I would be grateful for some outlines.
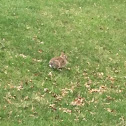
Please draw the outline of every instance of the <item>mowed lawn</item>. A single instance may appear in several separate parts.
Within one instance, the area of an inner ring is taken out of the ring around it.
[[[0,0],[0,126],[78,126],[122,126],[126,125],[126,0],[49,0]],[[60,71],[51,69],[48,64],[50,59],[55,56],[59,56],[62,51],[65,51],[69,62],[67,66]]]

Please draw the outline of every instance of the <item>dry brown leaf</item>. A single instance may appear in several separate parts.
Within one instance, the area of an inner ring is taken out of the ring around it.
[[[40,42],[40,44],[44,44],[44,42]]]
[[[63,97],[67,94],[69,93],[67,89],[67,88],[63,89],[62,88],[61,94]]]
[[[40,48],[38,51],[38,53],[42,53],[43,52]]]
[[[9,103],[7,104],[12,104],[11,100],[6,98],[4,99]]]
[[[18,123],[22,123],[22,120],[18,120]]]
[[[51,93],[52,96],[56,98],[57,96],[57,94],[55,93]]]
[[[24,86],[20,85],[16,87],[18,91],[22,90],[24,88],[22,87]]]
[[[61,100],[63,97],[59,95],[56,97],[56,100],[61,101]]]
[[[98,72],[97,75],[100,79],[102,79],[104,74],[103,72]]]
[[[89,93],[94,93],[95,92],[102,93],[106,91],[107,89],[107,87],[103,85],[98,88],[100,89],[93,89],[89,90]]]
[[[111,101],[115,99],[109,96],[108,95],[106,99],[109,101]]]
[[[11,84],[8,84],[8,85],[10,88],[11,89],[15,88],[15,86]]]
[[[111,113],[115,111],[110,109],[111,108],[106,108],[107,111]]]
[[[89,81],[85,83],[85,87],[88,88],[90,88],[90,86],[92,83],[92,81],[90,79]]]
[[[55,104],[51,104],[48,106],[54,110],[57,110],[55,106]]]
[[[97,113],[95,112],[90,112],[91,115],[95,115]]]
[[[83,106],[84,104],[84,102],[85,98],[78,97],[74,99],[75,100],[71,102],[71,105],[76,106]]]
[[[89,93],[100,92],[100,90],[98,89],[93,89],[89,90]]]
[[[115,91],[118,93],[122,93],[123,91],[124,90],[119,90],[119,89]]]
[[[88,75],[87,72],[84,72],[83,75],[86,76]]]
[[[71,86],[71,88],[67,88],[61,89],[61,94],[63,97],[66,96],[70,91],[72,94],[76,86],[72,85],[74,86]]]
[[[115,82],[115,78],[110,76],[109,76],[106,78],[112,82],[110,83],[114,83]]]
[[[24,100],[28,100],[29,98],[27,95],[24,99]]]
[[[48,75],[51,79],[53,75],[52,72],[49,72]]]
[[[18,55],[24,58],[25,58],[28,57],[23,54],[20,54]]]
[[[71,114],[72,112],[72,110],[65,108],[60,108],[58,109],[64,112],[64,113],[68,113]]]
[[[36,59],[31,59],[35,62],[42,62],[42,60]]]
[[[44,92],[49,92],[49,89],[48,88],[44,88]]]

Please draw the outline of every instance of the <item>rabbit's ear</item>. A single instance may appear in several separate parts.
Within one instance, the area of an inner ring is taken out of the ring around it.
[[[67,58],[66,54],[62,53],[61,54],[60,58],[61,56],[62,58],[67,60]]]
[[[61,55],[60,56],[64,58],[66,56],[65,53],[61,52]]]
[[[61,53],[61,55],[65,55],[66,51],[65,53],[64,49]]]
[[[64,56],[65,55],[64,52],[61,52],[61,56]]]
[[[65,53],[64,49],[61,53],[61,54],[65,54]]]

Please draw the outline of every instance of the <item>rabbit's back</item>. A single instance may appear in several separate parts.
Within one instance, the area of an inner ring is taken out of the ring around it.
[[[66,65],[66,61],[61,57],[54,57],[56,58],[52,58],[49,63],[49,66],[53,68],[61,68],[65,66]]]
[[[51,59],[49,63],[49,66],[53,68],[59,68],[59,64],[60,65],[58,61],[54,59]]]

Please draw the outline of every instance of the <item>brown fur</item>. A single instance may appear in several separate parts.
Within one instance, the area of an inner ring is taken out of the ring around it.
[[[62,54],[58,57],[55,57],[50,60],[49,62],[49,66],[53,68],[59,69],[65,67],[67,63],[67,58],[65,54],[64,53],[60,53]]]

